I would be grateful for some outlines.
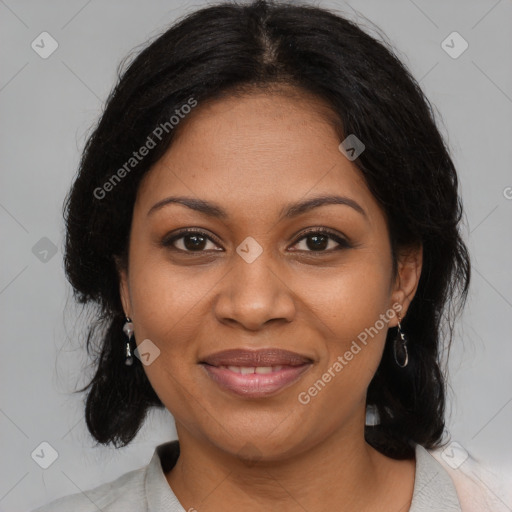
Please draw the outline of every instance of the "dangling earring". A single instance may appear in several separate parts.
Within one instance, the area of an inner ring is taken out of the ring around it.
[[[133,337],[134,329],[133,324],[130,318],[126,316],[126,322],[123,327],[123,332],[127,335],[128,339],[126,343],[125,354],[125,364],[130,367],[133,363],[133,358],[130,345]]]
[[[394,358],[397,365],[402,368],[406,367],[408,363],[407,339],[404,334],[402,330],[400,322],[401,318],[398,312],[397,315],[398,323],[397,330],[397,334],[394,340],[393,347]]]

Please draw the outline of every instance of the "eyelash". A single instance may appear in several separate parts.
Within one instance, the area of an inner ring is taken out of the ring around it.
[[[331,253],[332,252],[352,247],[352,245],[345,239],[332,232],[332,231],[326,228],[314,228],[302,233],[299,238],[298,237],[292,245],[296,245],[303,240],[313,235],[325,235],[339,244],[339,247],[332,249],[318,251],[308,250],[305,251],[301,250],[295,252],[305,252],[313,254]],[[195,228],[187,228],[189,229],[184,229],[174,235],[170,238],[164,238],[161,244],[163,247],[179,252],[189,254],[197,254],[199,255],[208,252],[208,250],[194,251],[179,249],[173,246],[173,243],[187,235],[198,235],[220,246],[220,243],[213,238],[213,237],[205,232]]]

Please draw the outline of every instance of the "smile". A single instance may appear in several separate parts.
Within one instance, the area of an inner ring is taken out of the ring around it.
[[[219,368],[226,369],[236,373],[247,374],[251,374],[255,373],[260,374],[267,374],[281,370],[284,366],[279,365],[272,367],[273,366],[259,367],[250,367],[228,366],[219,366]]]
[[[236,348],[207,355],[198,361],[210,379],[224,391],[245,398],[265,398],[278,393],[298,381],[302,376],[313,364],[313,359],[306,355],[275,347],[258,349]]]

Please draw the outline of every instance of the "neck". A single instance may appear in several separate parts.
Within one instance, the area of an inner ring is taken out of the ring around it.
[[[335,431],[319,443],[293,455],[279,460],[244,460],[196,437],[177,423],[177,430],[180,443],[180,456],[175,466],[166,476],[170,486],[186,510],[193,508],[199,510],[218,511],[225,510],[228,502],[230,509],[255,509],[289,511],[307,510],[311,512],[329,509],[340,511],[351,510],[381,510],[384,503],[403,503],[405,507],[396,510],[408,510],[414,482],[414,461],[394,461],[382,455],[364,441],[364,423],[360,434],[355,433],[352,429]],[[404,490],[404,480],[400,484],[402,496],[397,496],[397,476],[400,471],[408,488]],[[408,462],[407,473],[403,462]],[[394,479],[388,478],[392,471]],[[413,471],[411,481],[411,462]]]

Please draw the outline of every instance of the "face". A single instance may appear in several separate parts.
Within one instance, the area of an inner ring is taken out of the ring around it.
[[[421,266],[419,251],[400,258],[399,274],[394,278],[386,219],[355,165],[340,152],[338,134],[324,116],[326,107],[308,96],[298,99],[285,91],[221,99],[198,107],[190,114],[170,149],[142,180],[134,206],[127,271],[120,270],[121,295],[125,313],[133,320],[137,344],[145,343],[148,364],[143,367],[156,393],[176,420],[178,433],[211,444],[231,455],[241,454],[250,445],[261,458],[275,459],[304,451],[334,434],[363,436],[366,391],[380,361],[388,328],[397,325],[396,310],[404,317],[417,285]],[[311,202],[322,196],[338,196],[336,200]],[[169,198],[187,198],[188,205]]]

